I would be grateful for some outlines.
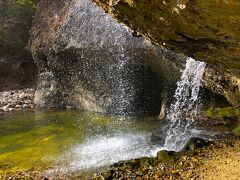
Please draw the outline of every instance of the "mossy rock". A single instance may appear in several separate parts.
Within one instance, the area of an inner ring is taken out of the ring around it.
[[[16,3],[20,5],[25,7],[29,7],[33,9],[36,9],[36,7],[38,0],[16,0]]]
[[[163,150],[162,150],[158,152],[157,155],[157,160],[165,163],[166,162],[173,162],[174,160],[174,158],[170,156],[170,155],[167,151]]]
[[[140,159],[140,163],[141,167],[147,166],[151,165],[151,166],[155,164],[155,159],[153,158],[144,157]]]
[[[206,113],[207,117],[212,119],[229,120],[238,120],[239,122],[240,118],[240,108],[228,107],[226,108],[212,108],[206,111]]]
[[[237,126],[237,127],[233,129],[233,133],[236,135],[240,136],[240,125]]]
[[[29,31],[31,27],[34,13],[35,13],[37,1],[35,0],[10,0],[1,2],[0,9],[0,19],[2,26],[0,26],[0,56],[1,62],[11,62],[32,61],[31,54],[25,49],[28,43],[29,35]]]

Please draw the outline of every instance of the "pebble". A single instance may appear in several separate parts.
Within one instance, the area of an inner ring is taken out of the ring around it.
[[[10,112],[14,110],[14,108],[9,108],[8,111]]]
[[[8,112],[9,111],[7,106],[3,106],[2,109],[4,112]]]
[[[34,89],[27,88],[27,89],[18,90],[14,90],[8,91],[0,92],[0,111],[5,112],[20,111],[18,110],[34,108],[34,93],[35,93]]]
[[[17,104],[15,107],[17,109],[22,108],[22,105]]]
[[[24,99],[25,95],[25,93],[23,92],[21,93],[20,93],[18,97],[20,98],[18,99]]]

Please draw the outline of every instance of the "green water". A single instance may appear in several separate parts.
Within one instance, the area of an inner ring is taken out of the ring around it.
[[[100,167],[102,162],[103,165],[113,162],[111,157],[108,162],[103,162],[102,158],[110,156],[119,160],[115,155],[105,151],[114,151],[111,153],[122,153],[129,152],[133,153],[124,157],[127,159],[133,154],[137,156],[141,156],[141,153],[150,150],[145,148],[147,148],[148,144],[141,145],[147,140],[141,138],[133,139],[127,145],[124,139],[119,138],[119,136],[124,138],[128,133],[135,134],[140,134],[144,135],[150,133],[162,125],[159,122],[156,118],[147,118],[141,119],[137,118],[133,119],[122,119],[86,112],[82,112],[75,110],[56,110],[52,111],[38,111],[4,115],[0,115],[0,174],[5,173],[26,170],[33,168],[37,170],[44,170],[59,166],[58,163],[62,163],[61,159],[67,162],[65,166],[77,167],[82,168],[87,164],[98,164]],[[108,145],[109,137],[116,137],[118,138],[113,139],[113,147],[109,149]],[[116,151],[120,146],[126,146],[126,149],[122,149],[120,152]],[[94,155],[101,151],[103,157],[97,156]],[[142,148],[142,152],[135,153]],[[72,152],[72,156],[70,157],[68,152]],[[92,162],[86,162],[86,158],[90,160]],[[139,143],[135,144],[134,143],[139,140]],[[87,147],[89,152],[85,152]],[[91,169],[91,165],[86,167]],[[101,138],[101,142],[97,141]],[[92,155],[95,157],[91,159]],[[75,160],[74,164],[71,162]]]

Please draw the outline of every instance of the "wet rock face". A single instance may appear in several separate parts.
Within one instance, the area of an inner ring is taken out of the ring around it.
[[[236,107],[240,107],[240,75],[237,71],[231,70],[227,71],[218,66],[210,66],[205,69],[205,72],[203,78],[203,83],[205,87],[216,94],[217,94],[221,95],[225,97],[229,103]]]
[[[174,51],[183,53],[198,60],[221,64],[223,67],[240,69],[240,53],[239,44],[240,40],[239,31],[240,26],[238,22],[240,21],[240,2],[237,0],[217,1],[195,0],[175,0],[171,1],[161,0],[122,0],[118,1],[112,0],[95,0],[104,10],[125,24],[149,38],[153,42],[166,47]]]
[[[30,43],[32,53],[39,68],[39,77],[38,86],[35,97],[35,102],[38,106],[49,107],[71,107],[107,113],[119,114],[158,114],[160,110],[160,104],[165,94],[170,94],[174,91],[176,82],[180,75],[180,69],[186,57],[182,55],[178,55],[171,52],[152,45],[142,37],[133,37],[123,24],[118,23],[95,4],[88,0],[78,0],[74,1],[62,0],[54,0],[52,1],[42,0],[39,4],[32,31]]]
[[[6,1],[4,0],[0,0],[0,23],[1,21],[0,30],[0,85],[0,91],[19,88],[26,87],[32,87],[34,83],[34,77],[37,73],[36,68],[33,64],[33,60],[30,52],[26,48],[28,43],[29,31],[31,27],[32,18],[34,14],[35,10],[35,0],[28,0],[20,1],[10,0]],[[32,72],[29,72],[29,68],[32,68]]]

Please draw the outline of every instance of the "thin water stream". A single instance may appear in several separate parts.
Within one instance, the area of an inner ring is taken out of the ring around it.
[[[169,123],[166,128],[167,128],[167,132],[164,145],[164,148],[171,151],[180,151],[191,137],[196,137],[200,136],[202,132],[196,129],[192,126],[194,123],[192,117],[197,114],[199,104],[201,99],[199,96],[202,78],[206,64],[203,62],[197,61],[192,58],[188,58],[180,80],[177,84],[177,88],[175,92],[174,98],[174,102],[171,104],[170,109],[167,116]]]

